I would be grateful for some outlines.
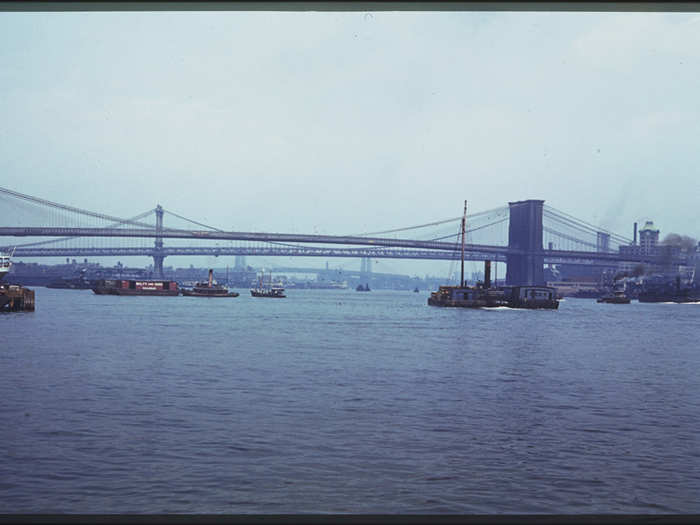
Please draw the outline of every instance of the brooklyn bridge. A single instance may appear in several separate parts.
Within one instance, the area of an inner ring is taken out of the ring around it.
[[[163,261],[170,256],[254,256],[363,258],[363,268],[369,259],[408,259],[457,260],[461,257],[458,227],[461,217],[448,217],[417,225],[398,227],[382,231],[337,235],[296,233],[227,231],[169,211],[160,205],[131,218],[122,218],[78,208],[0,187],[0,209],[6,225],[0,226],[0,250],[14,250],[14,257],[66,257],[147,256],[153,258],[155,275],[163,277]],[[465,260],[506,262],[506,284],[542,284],[544,280],[544,265],[568,263],[605,266],[614,266],[621,262],[652,264],[669,263],[668,256],[619,249],[634,244],[636,240],[604,229],[545,204],[543,200],[512,201],[498,208],[467,214]],[[687,255],[675,253],[670,263],[687,264]]]

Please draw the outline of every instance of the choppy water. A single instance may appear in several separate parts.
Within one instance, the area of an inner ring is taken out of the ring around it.
[[[700,343],[700,305],[652,304],[607,305],[581,299],[563,300],[558,311],[440,309],[426,306],[427,293],[289,290],[287,300],[253,299],[245,291],[236,299],[96,296],[89,291],[36,289],[37,312],[0,315],[0,512],[34,513],[328,513],[700,513]]]

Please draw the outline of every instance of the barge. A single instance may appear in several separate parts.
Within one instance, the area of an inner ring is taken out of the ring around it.
[[[157,296],[177,296],[180,292],[176,281],[162,280],[126,280],[100,279],[93,283],[92,289],[95,294],[102,295],[125,295],[132,296],[137,295],[142,296],[146,295]]]

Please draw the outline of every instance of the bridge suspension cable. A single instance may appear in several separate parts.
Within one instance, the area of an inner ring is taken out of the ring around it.
[[[547,227],[543,227],[543,231],[557,236],[572,242],[594,248],[594,249],[598,247],[597,244],[582,240],[575,237],[558,231]]]
[[[599,233],[599,232],[608,234],[612,240],[620,244],[628,244],[632,242],[632,240],[623,236],[610,231],[606,229],[581,220],[567,213],[547,205],[544,205],[544,212],[548,217],[565,225],[588,233]]]
[[[375,232],[369,232],[352,235],[355,236],[364,236],[385,234],[411,230],[434,226],[451,222],[461,221],[462,216],[456,217],[414,226],[399,228]],[[507,207],[502,206],[500,207],[494,208],[469,215],[467,215],[467,218],[472,220],[478,217],[496,212],[501,212],[507,210]]]
[[[145,223],[135,222],[155,212],[151,209],[136,216],[129,219],[126,219],[119,222],[107,225],[107,228],[116,228],[126,223],[133,224],[137,224],[151,227],[152,226]],[[17,247],[27,247],[43,245],[82,238],[78,236],[71,237],[63,237],[30,243],[19,244],[13,245]]]
[[[0,193],[41,205],[74,213],[110,221],[119,224],[130,224],[136,226],[147,226],[152,227],[152,225],[147,225],[143,223],[86,210],[61,204],[31,196],[0,187]],[[155,210],[150,210],[142,215],[144,216]]]

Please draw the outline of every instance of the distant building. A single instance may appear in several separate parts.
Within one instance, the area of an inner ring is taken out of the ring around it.
[[[622,255],[650,255],[662,257],[660,264],[645,264],[645,273],[654,273],[667,272],[685,274],[692,271],[691,267],[671,264],[672,259],[679,257],[683,251],[679,246],[664,245],[659,243],[659,239],[660,229],[655,229],[653,221],[645,221],[644,225],[639,232],[639,245],[619,246],[619,253]],[[635,262],[621,262],[617,267],[620,272],[631,272],[641,263]]]

